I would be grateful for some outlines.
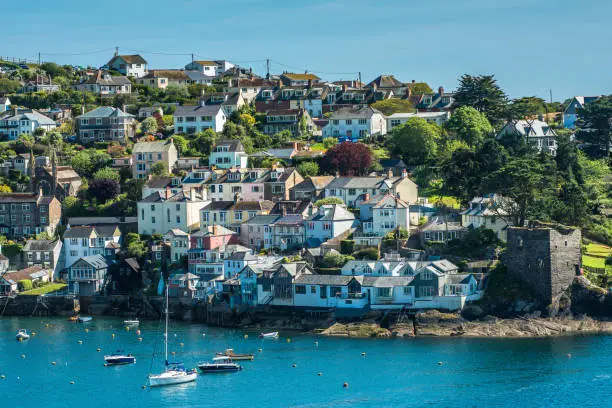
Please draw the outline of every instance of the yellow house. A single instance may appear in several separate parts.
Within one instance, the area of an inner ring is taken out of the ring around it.
[[[148,74],[136,80],[138,84],[160,89],[166,89],[168,85],[186,86],[191,83],[191,80],[187,74],[182,70],[150,70]]]
[[[265,200],[261,201],[213,201],[200,210],[200,227],[205,228],[212,225],[220,225],[224,227],[240,233],[240,224],[257,215],[267,215],[275,204],[270,201]]]

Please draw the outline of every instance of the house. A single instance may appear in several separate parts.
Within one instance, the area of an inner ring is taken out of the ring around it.
[[[7,138],[10,140],[16,140],[21,134],[34,135],[35,131],[40,128],[47,132],[56,128],[56,123],[54,121],[43,114],[33,109],[27,109],[25,110],[16,108],[12,110],[4,112],[0,112],[0,136]]]
[[[216,201],[210,202],[200,210],[200,226],[205,227],[215,225],[220,225],[235,231],[240,235],[241,224],[251,218],[263,214],[268,214],[272,208],[273,203],[266,200],[260,201]]]
[[[138,118],[141,119],[145,119],[145,118],[154,116],[155,112],[161,116],[163,116],[163,108],[160,106],[156,106],[150,107],[144,106],[139,108],[138,113]]]
[[[228,256],[237,251],[251,251],[248,249],[235,244],[237,241],[237,234],[233,231],[227,229],[219,225],[206,227],[201,229],[190,236],[191,241],[188,253],[188,268],[191,273],[197,273],[198,275],[207,274],[222,275],[224,266],[222,260],[227,253]]]
[[[355,277],[351,276],[329,275],[301,274],[293,280],[293,305],[297,307],[312,308],[324,308],[326,309],[338,307],[338,303],[348,299],[352,302],[359,303],[361,308],[365,308],[367,299],[363,296],[361,282]]]
[[[201,104],[208,105],[217,105],[221,107],[226,117],[229,117],[231,114],[247,104],[245,100],[242,96],[241,92],[209,92],[203,94],[201,100]]]
[[[114,168],[131,168],[133,164],[133,161],[132,156],[123,156],[125,157],[120,157],[112,158],[112,162],[111,167]]]
[[[499,239],[505,242],[507,239],[507,229],[510,226],[506,211],[502,208],[504,198],[495,194],[488,194],[481,197],[475,197],[469,203],[469,208],[461,213],[461,225],[464,227],[480,228],[481,227],[489,229],[495,232]]]
[[[601,98],[601,96],[575,96],[565,109],[563,113],[563,127],[567,129],[575,129],[578,118],[578,110],[584,108],[585,106],[594,102]]]
[[[433,266],[428,266],[423,268],[415,274],[410,285],[414,298],[412,308],[417,309],[432,308],[444,310],[461,310],[467,301],[480,299],[482,293],[478,289],[478,284],[475,278],[472,274],[460,274],[454,273],[446,274],[441,272]]]
[[[199,213],[200,209],[206,206],[209,202],[205,200],[193,190],[189,192],[182,191],[176,194],[172,194],[169,189],[164,192],[154,193],[137,202],[138,220],[138,233],[142,235],[164,234],[173,229],[177,228],[187,232],[196,231],[199,227],[200,220]]]
[[[169,277],[168,288],[168,295],[172,297],[187,300],[192,300],[196,298],[196,288],[198,284],[199,276],[189,273],[179,273],[173,275]]]
[[[392,259],[383,258],[383,259],[374,261],[372,260],[350,260],[343,265],[340,272],[341,275],[358,276],[400,276],[404,274],[402,272],[406,265],[406,260],[402,258]]]
[[[326,186],[334,179],[334,176],[310,176],[294,186],[290,189],[290,198],[293,200],[302,200],[315,201],[320,198],[321,198]]]
[[[72,118],[72,111],[69,105],[62,105],[51,108],[47,108],[39,109],[38,112],[46,116],[52,120],[55,121],[56,125],[70,121]]]
[[[81,257],[68,268],[68,278],[67,280],[69,292],[81,296],[92,296],[98,294],[103,290],[105,282],[107,278],[108,264],[102,255],[92,255]]]
[[[202,102],[198,105],[182,106],[178,106],[173,114],[174,122],[174,132],[180,134],[186,134],[190,135],[203,131],[207,129],[211,129],[217,133],[222,131],[227,119],[221,105],[206,105]]]
[[[185,86],[191,83],[190,77],[182,70],[171,69],[163,70],[152,69],[145,75],[136,79],[136,83],[158,89],[166,89],[168,85],[179,86]]]
[[[2,113],[10,110],[11,103],[9,98],[7,97],[0,97],[0,114]]]
[[[52,271],[44,268],[40,265],[34,265],[17,271],[4,273],[3,277],[9,282],[14,282],[18,284],[23,280],[28,280],[33,283],[37,282],[42,283],[50,282],[52,278]]]
[[[16,281],[15,281],[6,274],[0,274],[0,296],[10,296],[16,293],[18,289],[18,285]]]
[[[40,265],[46,269],[52,271],[52,277],[59,277],[59,272],[65,265],[59,263],[62,251],[62,244],[61,240],[27,240],[22,250],[22,264],[27,266]]]
[[[273,223],[269,225],[271,242],[271,247],[280,249],[281,250],[298,249],[303,247],[306,240],[304,226],[304,220],[302,214],[289,214],[280,217]]]
[[[241,224],[240,233],[240,242],[245,245],[254,250],[268,249],[273,246],[272,237],[272,225],[283,216],[275,214],[265,215],[261,214],[250,218]]]
[[[190,71],[185,71],[185,73],[189,78],[192,84],[198,84],[205,85],[209,86],[212,85],[214,77],[209,76],[202,73],[203,72],[197,71],[192,70]],[[202,283],[202,281],[199,282]]]
[[[60,86],[52,81],[51,76],[48,77],[44,75],[36,74],[37,75],[25,83],[23,87],[18,91],[21,93],[25,93],[42,92],[49,93],[56,92],[60,90]]]
[[[116,142],[121,144],[125,144],[126,140],[134,138],[134,132],[135,116],[124,112],[118,108],[105,106],[101,106],[80,116],[76,117],[76,132],[79,141],[84,144],[90,144],[94,142]]]
[[[141,272],[141,267],[136,258],[127,258],[109,266],[109,270],[108,272],[111,276],[110,281],[111,285],[109,289],[111,293],[128,293],[142,288],[144,283],[143,280],[143,276]]]
[[[212,77],[216,77],[221,75],[236,66],[229,61],[223,60],[210,61],[204,60],[197,60],[193,61],[185,66],[185,70],[192,71],[198,71],[207,76]]]
[[[131,94],[132,88],[132,82],[125,76],[120,76],[112,75],[105,71],[99,70],[92,76],[80,83],[72,86],[73,89],[81,91],[88,91],[98,95],[104,96],[124,94]]]
[[[451,240],[460,239],[468,233],[468,228],[464,226],[460,222],[452,220],[446,220],[442,217],[435,217],[426,224],[422,226],[419,233],[422,246],[432,243],[446,243]]]
[[[200,157],[188,157],[184,156],[186,157],[179,157],[177,160],[177,168],[189,170],[195,167],[199,167],[200,165]]]
[[[11,161],[12,167],[14,171],[18,171],[25,175],[31,175],[31,171],[30,162],[32,159],[30,153],[21,153],[9,159]]]
[[[354,207],[358,199],[362,198],[363,194],[370,194],[370,196],[374,196],[378,194],[390,194],[410,204],[417,202],[418,196],[418,186],[408,177],[406,172],[403,172],[401,176],[397,177],[390,171],[386,177],[379,176],[357,177],[335,177],[325,188],[325,197],[336,197],[340,198],[350,207]]]
[[[305,217],[311,215],[312,215],[312,204],[308,201],[290,200],[276,201],[270,213],[272,215],[301,215]]]
[[[287,86],[304,86],[311,85],[320,81],[320,79],[317,75],[310,73],[306,72],[302,74],[300,73],[293,73],[285,72],[280,75],[280,79],[283,84]]]
[[[165,194],[168,189],[173,196],[183,190],[180,177],[154,177],[150,174],[149,174],[145,183],[142,188],[142,197],[147,197],[154,193],[160,193]]]
[[[368,106],[354,108],[342,108],[333,112],[329,118],[329,123],[323,127],[322,133],[324,138],[331,137],[339,138],[341,140],[349,140],[353,141],[370,137],[386,135],[387,131],[387,123],[384,116],[380,111]]]
[[[405,201],[391,194],[384,194],[372,196],[368,193],[364,193],[362,200],[357,200],[356,205],[360,211],[360,219],[362,223],[362,229],[364,233],[376,236],[384,236],[389,232],[397,228],[401,228],[407,230],[410,228],[410,217],[409,204]]]
[[[390,93],[389,97],[390,96],[400,96],[405,94],[407,89],[409,88],[409,84],[404,83],[395,78],[393,75],[386,74],[382,74],[377,77],[367,84],[366,87],[374,90],[378,90]]]
[[[43,196],[41,189],[38,193],[0,193],[0,233],[10,239],[45,232],[51,236],[55,234],[57,228],[61,220],[61,204],[55,197]]]
[[[248,264],[238,273],[235,279],[239,282],[240,294],[240,304],[251,307],[257,306],[258,302],[257,293],[258,295],[257,284],[258,278],[262,276],[263,272],[262,266],[255,264]]]
[[[44,195],[54,195],[58,200],[62,201],[67,197],[76,197],[79,190],[82,184],[82,177],[70,166],[55,166],[51,167],[45,166],[36,167],[36,180],[38,188],[42,189]]]
[[[268,268],[264,268],[257,280],[257,294],[258,304],[263,305],[290,306],[294,304],[294,291],[293,284],[295,279],[304,274],[313,274],[310,268],[305,262],[294,262],[292,263],[278,264]]]
[[[224,274],[226,278],[230,278],[235,277],[244,268],[248,265],[255,265],[259,263],[259,260],[257,256],[253,255],[252,251],[247,252],[235,252],[230,255],[223,260],[224,266]]]
[[[269,170],[256,168],[233,168],[226,170],[218,170],[212,173],[211,178],[206,181],[209,196],[212,201],[232,201],[236,200],[253,201],[259,201],[264,200],[264,186]]]
[[[390,170],[394,176],[400,176],[406,171],[407,173],[408,168],[406,164],[404,163],[402,159],[395,159],[392,158],[388,159],[380,159],[379,162],[383,169],[383,173],[388,174]]]
[[[270,135],[273,135],[282,131],[289,131],[293,135],[301,135],[305,133],[313,133],[315,126],[308,112],[303,109],[275,109],[266,112],[265,121],[263,128],[263,133]]]
[[[428,112],[406,113],[395,113],[390,115],[386,117],[387,125],[387,132],[391,132],[393,129],[402,125],[412,118],[421,118],[425,120],[430,123],[434,123],[442,127],[450,118],[450,112],[441,111],[443,112]]]
[[[311,216],[304,219],[305,241],[318,242],[319,245],[310,245],[313,246],[318,246],[322,243],[330,239],[337,237],[350,230],[355,226],[355,216],[343,206],[338,204],[329,204],[320,206],[316,212]]]
[[[157,163],[162,163],[167,172],[171,173],[176,166],[178,156],[178,152],[173,142],[172,138],[163,141],[145,142],[136,143],[133,147],[132,152],[133,165],[132,168],[133,177],[139,179],[146,178],[151,170],[151,167]]]
[[[260,92],[262,88],[273,88],[276,84],[275,82],[262,78],[251,77],[253,78],[239,78],[231,79],[228,85],[228,91],[233,93],[240,92],[242,97],[247,104],[252,103]]]
[[[417,112],[444,112],[451,111],[454,106],[454,93],[445,92],[444,87],[439,87],[437,93],[430,93],[415,95],[411,95],[410,99]]]
[[[281,168],[274,166],[267,175],[264,185],[264,199],[276,202],[274,201],[290,200],[290,192],[293,187],[304,180],[297,170],[293,167]]]
[[[170,261],[173,263],[179,263],[182,259],[187,257],[190,246],[190,237],[188,233],[184,231],[177,228],[174,228],[167,232],[163,237],[164,241],[170,246]]]
[[[200,230],[195,232],[190,235],[190,248],[199,248],[205,250],[211,250],[228,245],[237,244],[237,233],[222,226],[217,224],[209,226],[201,227]]]
[[[116,52],[113,57],[106,65],[110,68],[126,76],[138,78],[145,76],[148,72],[147,61],[139,55],[118,55]]]
[[[68,226],[63,238],[64,242],[63,248],[64,252],[65,266],[69,267],[80,258],[89,256],[98,255],[105,257],[107,256],[107,248],[112,248],[119,245],[121,241],[121,232],[115,223],[110,225],[84,226]],[[114,260],[114,251],[109,251],[108,261]]]
[[[231,139],[233,140],[223,140],[216,143],[211,152],[209,158],[209,165],[222,169],[235,168],[246,168],[247,166],[248,157],[240,140]]]
[[[496,139],[510,138],[515,137],[524,138],[527,143],[540,152],[545,152],[551,155],[555,156],[558,148],[557,139],[557,134],[546,122],[538,120],[517,120],[507,122],[498,134]]]

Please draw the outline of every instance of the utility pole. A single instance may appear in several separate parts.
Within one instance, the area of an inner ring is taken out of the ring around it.
[[[38,64],[40,68],[41,62],[41,54],[42,53],[38,52]]]
[[[115,56],[118,56],[119,54],[119,47],[117,46],[115,46]]]
[[[270,60],[268,59],[266,59],[266,69],[267,73],[266,75],[266,79],[269,79],[270,77]]]
[[[194,62],[194,55],[195,54],[191,53],[191,60],[192,66]],[[193,66],[192,67],[193,70]]]
[[[358,75],[358,79],[359,83],[358,86],[360,90],[361,88],[362,83],[361,80],[361,72],[359,72]]]

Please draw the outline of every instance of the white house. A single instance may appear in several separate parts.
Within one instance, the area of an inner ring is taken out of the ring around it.
[[[167,140],[148,142],[142,142],[134,144],[132,151],[132,162],[133,160],[132,170],[133,178],[143,179],[150,173],[151,167],[157,163],[162,163],[167,171],[171,173],[176,166],[178,155],[178,151],[174,145],[172,137]]]
[[[363,200],[359,200],[356,204],[360,211],[360,219],[362,222],[362,228],[364,233],[371,234],[378,236],[383,236],[398,227],[408,230],[410,225],[410,213],[409,209],[410,205],[406,202],[390,194],[372,196],[365,194]]]
[[[140,78],[144,76],[148,73],[147,62],[139,55],[121,55],[115,54],[113,58],[107,63],[108,68],[113,69],[126,76],[132,76],[130,77]]]
[[[174,122],[174,132],[181,134],[192,134],[203,131],[207,129],[211,129],[218,133],[222,131],[227,119],[221,105],[206,105],[200,102],[200,105],[190,106],[178,106],[173,114]]]
[[[15,140],[22,134],[33,135],[38,128],[48,131],[56,128],[56,123],[52,119],[33,109],[21,110],[15,108],[13,111],[0,112],[0,136],[4,136],[11,140]]]
[[[228,61],[224,60],[209,61],[207,60],[196,60],[189,63],[185,66],[185,70],[192,71],[198,71],[207,76],[214,77],[220,76],[227,71],[235,66],[235,65]]]
[[[329,137],[352,140],[365,138],[370,136],[383,135],[387,134],[387,123],[383,114],[379,111],[368,106],[356,108],[342,108],[333,112],[329,118],[328,124],[323,127],[322,133],[324,138]]]
[[[418,185],[408,177],[406,172],[402,172],[401,176],[394,176],[392,171],[388,171],[387,176],[349,177],[336,177],[325,186],[325,197],[336,197],[340,198],[350,207],[354,207],[359,199],[363,199],[367,193],[372,196],[379,194],[389,194],[411,204],[416,203],[418,199]]]
[[[406,265],[406,261],[402,259],[383,259],[375,261],[369,260],[349,260],[341,269],[341,275],[358,276],[398,276],[402,275],[402,272]]]
[[[429,112],[407,113],[395,113],[391,115],[386,117],[387,125],[387,132],[391,132],[394,128],[399,126],[405,123],[410,119],[416,117],[424,119],[430,123],[434,123],[440,126],[444,125],[450,118],[450,112],[446,111],[447,112]]]
[[[525,138],[526,142],[536,149],[540,152],[543,151],[552,155],[556,155],[557,147],[557,135],[553,129],[545,122],[538,120],[518,120],[507,122],[498,134],[496,139],[501,139],[505,137],[518,137]]]
[[[173,229],[179,229],[186,232],[190,232],[199,229],[199,210],[210,202],[205,200],[193,190],[186,192],[182,191],[176,194],[172,194],[169,189],[165,192],[156,192],[138,202],[137,204],[138,218],[138,233],[142,235],[164,234]]]
[[[11,103],[8,97],[0,97],[0,114],[10,109]]]
[[[500,206],[504,198],[498,195],[491,194],[480,197],[476,197],[470,201],[469,208],[462,212],[462,219],[461,223],[463,227],[470,227],[477,228],[482,227],[493,230],[501,241],[507,241],[507,230],[510,225],[507,220],[507,213]]]
[[[117,225],[99,225],[97,226],[76,226],[72,227],[68,226],[64,234],[63,248],[65,257],[65,266],[69,267],[75,262],[81,258],[95,255],[106,256],[108,246],[120,245],[121,233]]]
[[[247,168],[248,157],[240,140],[233,139],[235,140],[225,140],[217,142],[213,148],[209,157],[209,165],[222,169],[235,168]]]
[[[174,228],[167,232],[163,237],[164,241],[170,246],[170,261],[174,263],[179,263],[183,256],[187,257],[190,246],[190,235],[186,232],[178,228]]]
[[[336,237],[350,230],[355,224],[355,216],[343,206],[338,204],[332,204],[330,205],[323,205],[319,207],[316,213],[304,220],[305,239],[308,240],[318,241],[319,244]]]

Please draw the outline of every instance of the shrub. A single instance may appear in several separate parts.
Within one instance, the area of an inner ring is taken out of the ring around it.
[[[355,242],[354,240],[350,240],[346,239],[348,240],[342,240],[340,243],[340,247],[342,255],[343,254],[352,254],[354,251],[354,246]]]
[[[378,260],[379,258],[379,253],[378,248],[374,247],[367,247],[369,248],[364,248],[359,250],[352,254],[355,259],[359,259]]]
[[[329,149],[334,146],[338,143],[338,139],[333,137],[329,137],[324,139],[323,140],[323,145],[326,150]]]
[[[26,279],[16,282],[18,283],[18,287],[20,291],[25,291],[33,289],[33,285],[31,280]]]
[[[344,201],[340,198],[336,197],[328,197],[316,201],[313,205],[317,207],[324,205],[332,204],[336,204],[345,205]]]

